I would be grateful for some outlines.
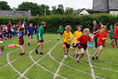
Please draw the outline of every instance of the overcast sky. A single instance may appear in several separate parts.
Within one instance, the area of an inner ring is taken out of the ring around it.
[[[21,2],[27,2],[25,1],[32,2],[39,4],[45,4],[51,6],[49,7],[56,6],[59,4],[63,4],[65,8],[66,7],[70,7],[75,9],[82,8],[88,8],[92,9],[92,4],[93,0],[0,0],[1,1],[7,1],[11,8],[16,7],[17,8],[19,4],[23,3]]]

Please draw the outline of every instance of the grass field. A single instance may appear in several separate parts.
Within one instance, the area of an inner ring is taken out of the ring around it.
[[[27,43],[28,38],[26,36],[25,39],[25,46],[24,48],[27,54],[23,56],[19,56],[20,50],[19,48],[8,48],[7,45],[10,44],[18,44],[18,39],[14,39],[6,41],[4,41],[4,44],[0,44],[5,46],[5,49],[2,56],[0,56],[0,79],[96,79],[118,79],[118,48],[111,48],[110,45],[110,40],[107,40],[106,45],[108,47],[105,47],[100,57],[100,60],[96,61],[92,61],[91,58],[91,56],[95,51],[97,51],[92,48],[88,48],[88,49],[85,56],[84,57],[81,61],[81,63],[78,63],[74,61],[76,60],[72,57],[74,53],[74,51],[72,50],[70,50],[68,59],[63,59],[64,55],[62,47],[63,43],[60,41],[58,41],[56,40],[57,36],[56,34],[46,34],[44,35],[45,39],[44,50],[44,54],[42,55],[36,55],[34,51],[34,47],[35,49],[37,42],[36,37],[35,35],[33,40],[32,38],[31,45],[32,46],[28,46]]]

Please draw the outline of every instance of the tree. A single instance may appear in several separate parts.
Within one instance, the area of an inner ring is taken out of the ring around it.
[[[73,8],[66,8],[65,14],[68,15],[73,15]]]
[[[11,9],[7,2],[5,1],[0,1],[0,10],[10,10]]]
[[[24,2],[18,6],[18,10],[26,11],[30,10],[33,16],[37,15],[41,12],[39,12],[40,10],[39,5],[35,3],[29,2]]]
[[[91,14],[93,14],[95,12],[91,9],[87,9],[87,11]]]

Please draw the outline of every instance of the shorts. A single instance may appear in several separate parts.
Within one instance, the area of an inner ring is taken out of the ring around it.
[[[111,37],[110,37],[111,40],[115,38]]]
[[[45,41],[43,40],[38,40],[38,43],[43,43]]]
[[[75,48],[81,45],[79,44],[81,43],[77,43],[74,47],[75,42],[74,44],[73,42],[72,47]]]
[[[19,45],[24,45],[24,39],[22,38],[20,39],[19,40]]]
[[[86,45],[88,44],[81,44],[81,42],[78,46],[79,49],[84,48],[84,50],[86,50],[88,46]]]
[[[65,41],[64,44],[65,46],[66,44],[66,48],[70,48],[70,44],[67,44]]]
[[[60,34],[62,37],[63,32],[59,32],[59,36]]]

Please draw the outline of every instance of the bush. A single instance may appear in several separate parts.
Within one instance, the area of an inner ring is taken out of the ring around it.
[[[75,31],[76,29],[76,25],[80,24],[84,27],[82,28],[90,28],[91,32],[93,28],[93,20],[96,20],[98,23],[99,25],[99,22],[102,22],[103,24],[108,26],[108,29],[110,25],[113,24],[117,23],[118,21],[118,16],[114,16],[109,14],[94,14],[92,15],[88,15],[74,16],[58,15],[42,16],[36,16],[28,19],[27,17],[26,20],[28,25],[30,22],[36,25],[39,24],[40,24],[41,21],[45,21],[47,26],[45,28],[46,32],[49,32],[56,33],[60,24],[61,25],[64,27],[67,25],[71,25],[72,27],[72,31]],[[7,24],[10,19],[12,22],[12,23],[17,24],[19,20],[23,21],[23,17],[19,18],[14,18],[14,19],[11,17],[0,17],[0,20],[1,24]]]

